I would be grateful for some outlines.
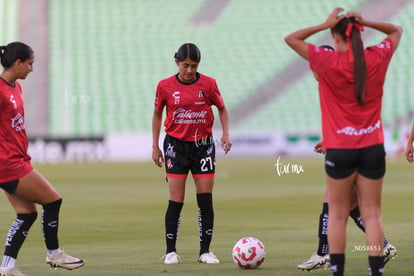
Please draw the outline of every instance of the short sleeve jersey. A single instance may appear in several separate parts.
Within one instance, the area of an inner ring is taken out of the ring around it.
[[[367,78],[365,94],[365,105],[360,105],[355,97],[354,64],[350,62],[349,53],[347,52],[330,51],[310,44],[308,48],[308,52],[310,67],[318,76],[319,94],[321,111],[323,144],[324,148],[339,148],[356,149],[378,144],[384,144],[384,139],[381,115],[383,90],[384,81],[387,69],[395,48],[392,41],[387,38],[380,43],[374,46],[369,47],[364,50],[367,69]]]
[[[165,132],[172,137],[185,141],[198,141],[212,135],[212,128],[214,120],[214,115],[211,106],[213,105],[220,109],[224,108],[224,103],[220,92],[216,83],[215,79],[199,73],[197,73],[197,78],[195,82],[188,84],[179,81],[178,74],[160,81],[157,86],[155,101],[155,107],[160,110],[166,107],[166,118],[164,122]]]
[[[9,85],[2,79],[0,79],[0,183],[3,183],[20,178],[29,172],[32,168],[30,162],[31,158],[28,154],[28,140],[26,134],[24,123],[24,106],[22,97],[21,86],[17,81],[14,86]]]

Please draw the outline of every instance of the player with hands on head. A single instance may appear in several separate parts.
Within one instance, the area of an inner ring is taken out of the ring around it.
[[[323,146],[326,150],[325,159],[329,209],[328,236],[331,270],[334,276],[344,275],[345,262],[346,234],[347,221],[356,188],[360,210],[365,227],[369,267],[371,276],[383,275],[384,259],[384,236],[381,215],[381,203],[383,179],[385,172],[385,160],[384,137],[381,115],[383,87],[388,66],[394,52],[398,46],[402,33],[402,28],[391,23],[364,19],[359,12],[343,12],[344,8],[335,8],[323,23],[298,30],[286,36],[285,41],[292,49],[309,62],[311,70],[317,74],[322,124]],[[324,51],[319,47],[305,41],[308,37],[325,30],[330,30],[335,51]],[[364,49],[361,33],[366,28],[371,28],[385,34],[385,38],[378,44]]]
[[[12,224],[8,233],[3,257],[0,269],[0,275],[9,275],[20,276],[25,275],[14,266],[20,249],[32,225],[38,216],[36,204],[40,204],[43,208],[41,215],[41,226],[47,250],[46,262],[53,267],[61,267],[69,270],[81,267],[85,264],[84,260],[67,255],[59,246],[58,234],[59,218],[59,213],[62,202],[62,197],[56,190],[38,171],[33,168],[28,150],[28,140],[25,128],[24,106],[21,87],[17,80],[24,80],[33,69],[35,57],[31,47],[21,42],[13,42],[0,47],[0,53],[1,63],[4,69],[0,75],[0,186],[5,192],[6,197],[16,212],[16,219]]]
[[[202,263],[217,264],[220,260],[209,250],[213,235],[214,215],[212,196],[216,163],[215,156],[215,142],[212,135],[214,116],[211,106],[216,105],[222,128],[222,136],[220,142],[222,148],[226,154],[230,151],[232,145],[229,135],[229,124],[228,113],[222,97],[215,80],[197,71],[201,57],[199,48],[194,43],[185,43],[180,47],[175,55],[175,62],[178,68],[178,73],[159,82],[157,86],[152,126],[153,142],[152,158],[155,164],[160,167],[165,164],[167,182],[169,189],[169,201],[165,216],[166,254],[164,264],[178,264],[180,260],[176,247],[177,236],[180,223],[180,216],[184,201],[186,179],[191,170],[196,189],[196,198],[198,206],[198,217],[200,248],[198,261]],[[163,154],[159,146],[159,139],[164,106],[166,110],[166,116],[164,124],[166,134],[163,144]]]

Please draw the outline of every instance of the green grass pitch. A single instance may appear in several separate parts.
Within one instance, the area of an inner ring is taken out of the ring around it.
[[[218,158],[214,195],[215,229],[211,250],[222,260],[220,265],[197,264],[198,244],[197,212],[194,187],[191,176],[188,181],[177,248],[183,262],[178,265],[164,265],[161,259],[165,251],[164,232],[164,215],[168,197],[164,171],[151,163],[83,164],[34,165],[59,190],[64,199],[61,212],[60,231],[61,246],[70,254],[85,258],[87,262],[84,268],[72,271],[52,270],[45,264],[45,250],[38,220],[32,229],[19,255],[17,267],[29,275],[89,275],[247,275],[309,275],[295,268],[297,264],[306,260],[316,250],[318,219],[321,208],[321,202],[325,187],[322,157],[313,159],[289,158],[281,157],[279,161],[290,168],[284,174],[278,175],[275,165],[277,159],[236,159],[229,156]],[[398,256],[385,266],[385,275],[414,275],[414,238],[413,233],[414,187],[413,182],[414,166],[402,160],[394,163],[389,160],[383,192],[383,219],[386,236],[398,249]],[[253,236],[258,238],[266,245],[267,257],[262,266],[255,270],[242,270],[236,267],[231,258],[232,247],[242,236]],[[353,251],[355,246],[364,245],[364,236],[349,219],[346,270],[347,275],[368,275],[367,252]],[[0,202],[0,242],[4,240],[14,214],[5,197]],[[330,270],[316,270],[311,275],[331,275]],[[296,167],[304,170],[291,170]]]

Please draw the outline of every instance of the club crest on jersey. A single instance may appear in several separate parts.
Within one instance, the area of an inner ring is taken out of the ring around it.
[[[174,99],[174,104],[179,104],[180,102],[180,92],[178,91],[176,91],[172,93],[172,95]]]
[[[201,100],[202,99],[205,97],[205,92],[201,90],[200,89],[198,96]]]

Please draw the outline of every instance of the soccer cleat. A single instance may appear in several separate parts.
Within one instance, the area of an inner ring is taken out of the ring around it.
[[[14,267],[12,268],[0,267],[0,276],[27,276],[20,271]]]
[[[321,268],[327,269],[330,265],[329,253],[323,256],[319,256],[316,252],[314,253],[313,253],[309,260],[305,262],[298,265],[298,269],[309,271]]]
[[[164,263],[167,264],[176,264],[180,263],[180,259],[179,255],[175,252],[171,252],[167,254],[166,253]]]
[[[387,263],[397,255],[397,252],[396,247],[389,243],[384,247],[384,266]]]
[[[220,262],[216,256],[211,252],[207,252],[209,253],[204,253],[200,255],[198,261],[201,263],[212,264],[216,264],[220,263]]]
[[[47,254],[46,259],[46,263],[48,264],[53,268],[64,268],[68,270],[71,270],[76,269],[82,267],[85,263],[85,261],[81,259],[65,254],[63,250],[61,250],[59,254],[54,258],[53,258]]]

